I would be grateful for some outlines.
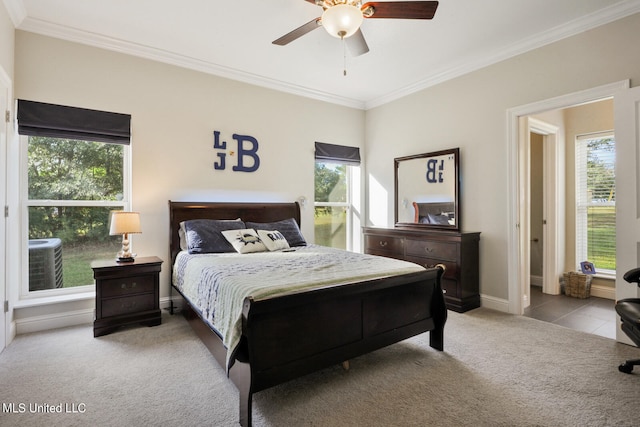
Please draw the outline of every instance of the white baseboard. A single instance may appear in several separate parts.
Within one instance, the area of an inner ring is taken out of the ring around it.
[[[541,276],[530,275],[530,285],[535,286],[542,287],[543,285],[543,277]]]
[[[95,318],[94,307],[86,309],[34,316],[18,319],[10,323],[10,329],[9,333],[11,338],[9,342],[18,334],[22,334],[80,325],[92,324]],[[170,307],[171,297],[162,297],[159,302],[160,308],[168,310]],[[178,297],[174,297],[174,308],[179,311],[182,307],[182,299]]]
[[[487,308],[502,312],[509,313],[509,301],[505,299],[498,298],[485,295],[481,295],[481,306]]]
[[[592,285],[590,292],[591,296],[608,299],[615,300],[616,298],[615,294],[616,294],[615,288],[599,285]]]
[[[66,327],[92,323],[94,319],[94,309],[85,309],[81,310],[71,311],[66,312],[35,316],[15,320],[17,334],[22,334]]]

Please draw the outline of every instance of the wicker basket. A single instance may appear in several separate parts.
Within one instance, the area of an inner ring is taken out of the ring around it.
[[[569,272],[564,274],[565,290],[565,294],[568,296],[585,299],[590,297],[590,292],[591,286],[592,276],[579,272]]]

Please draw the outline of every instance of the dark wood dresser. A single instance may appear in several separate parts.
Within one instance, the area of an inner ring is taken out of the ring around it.
[[[96,284],[96,306],[94,326],[94,337],[107,334],[121,326],[137,323],[142,323],[149,326],[159,325],[161,321],[161,311],[159,307],[159,275],[163,261],[157,257],[139,257],[134,262],[126,263],[119,263],[114,260],[92,262],[91,266],[93,270]]]
[[[479,232],[464,232],[433,230],[426,230],[410,228],[385,228],[363,227],[365,253],[410,261],[427,267],[431,267],[437,264],[444,264],[446,268],[442,281],[442,286],[445,297],[447,308],[457,312],[463,312],[480,307],[479,280]]]

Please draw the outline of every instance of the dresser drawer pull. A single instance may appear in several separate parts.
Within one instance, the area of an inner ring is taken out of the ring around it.
[[[379,245],[382,247],[386,247],[388,243],[386,242],[388,241],[379,241]]]
[[[127,285],[126,283],[122,283],[121,285],[121,289],[127,290],[125,289],[127,289]],[[137,284],[136,282],[132,282],[131,286],[131,290],[132,289],[136,288]]]

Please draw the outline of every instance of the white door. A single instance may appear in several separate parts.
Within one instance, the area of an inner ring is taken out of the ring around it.
[[[6,229],[7,219],[5,216],[5,207],[7,204],[6,186],[7,180],[7,132],[8,126],[6,114],[10,110],[9,87],[9,82],[2,71],[0,74],[0,111],[1,115],[0,126],[0,164],[1,168],[0,177],[0,216],[2,219],[0,226],[0,352],[2,352],[6,346],[7,330],[7,313],[5,313],[5,301],[7,301],[6,284],[7,273],[6,262]]]
[[[623,276],[626,271],[640,266],[639,252],[640,238],[640,185],[639,181],[640,167],[640,93],[640,86],[616,94],[614,98],[616,151],[616,299],[638,297],[640,293],[637,286],[623,281]],[[619,328],[617,334],[617,340],[632,343]]]
[[[560,293],[560,287],[559,278],[564,267],[564,237],[559,231],[565,221],[565,212],[564,201],[565,197],[564,166],[564,160],[565,145],[563,140],[558,137],[558,127],[533,118],[528,116],[529,131],[543,135],[544,152],[543,167],[543,196],[544,200],[543,213],[543,293],[556,295]]]

